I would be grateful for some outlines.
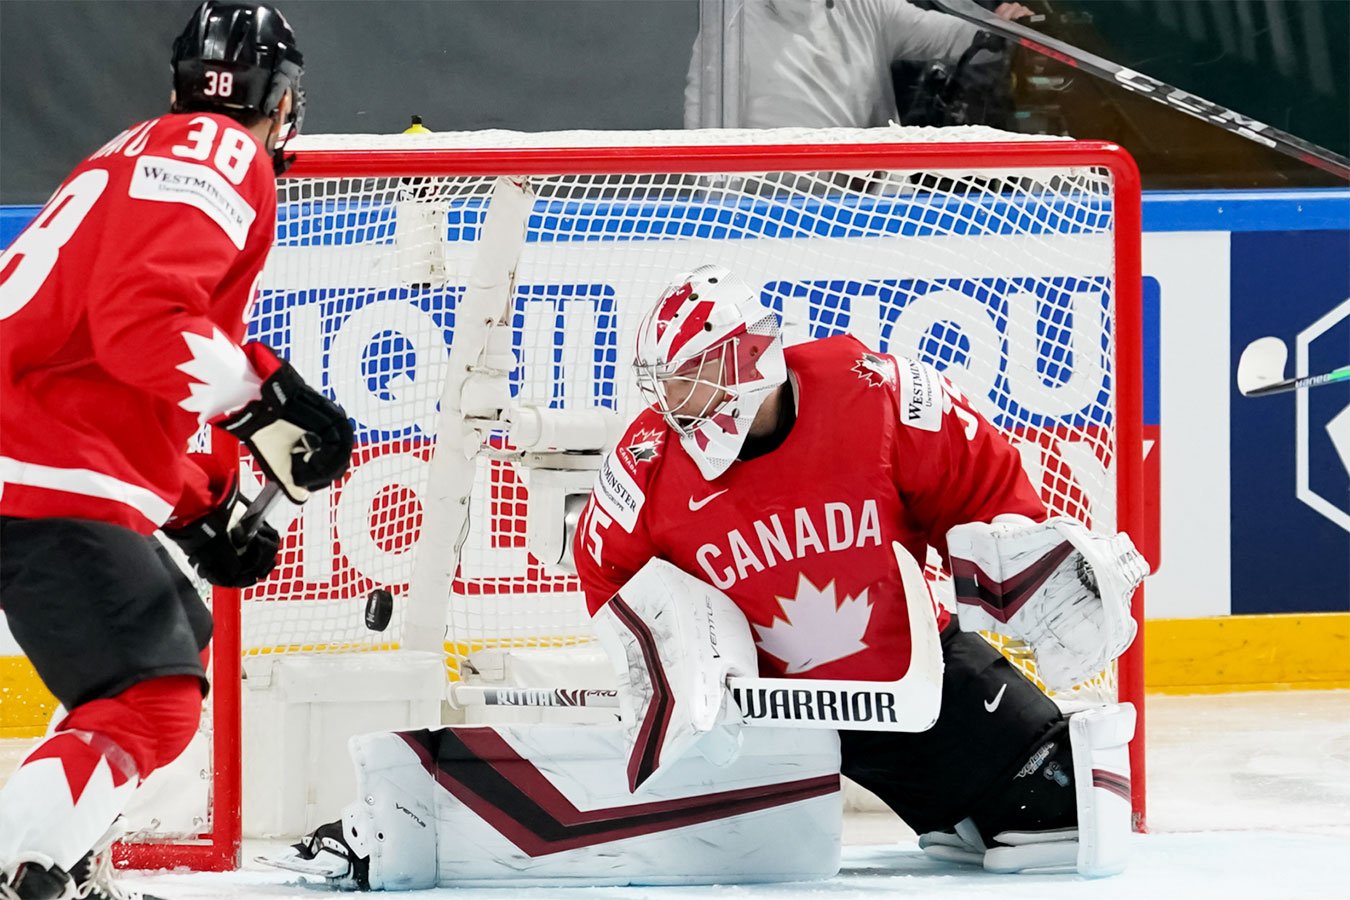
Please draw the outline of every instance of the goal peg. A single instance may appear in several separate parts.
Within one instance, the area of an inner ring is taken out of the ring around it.
[[[388,626],[392,615],[393,597],[389,591],[381,588],[377,588],[370,591],[368,595],[365,609],[365,624],[370,631],[383,632]]]

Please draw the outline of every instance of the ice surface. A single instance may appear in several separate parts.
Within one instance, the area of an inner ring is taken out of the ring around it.
[[[1090,897],[1094,900],[1174,900],[1204,898],[1228,900],[1275,900],[1279,898],[1342,898],[1350,896],[1346,867],[1350,838],[1273,832],[1190,833],[1137,835],[1129,870],[1117,877],[1090,881],[1077,876],[997,876],[928,861],[913,842],[887,846],[854,846],[845,848],[842,873],[830,881],[791,884],[638,888],[441,889],[405,895],[411,898],[454,898],[458,900],[504,900],[511,897],[556,897],[574,900],[629,900],[633,898],[719,897],[723,900],[758,900],[762,898],[870,898],[885,896],[974,900],[978,898],[1049,900]],[[122,876],[133,886],[175,900],[240,897],[313,899],[324,888],[291,873],[246,870],[238,873]]]
[[[765,898],[870,898],[878,896],[956,898],[1136,900],[1325,900],[1350,897],[1350,691],[1293,691],[1185,697],[1150,696],[1148,714],[1149,834],[1137,835],[1130,868],[1120,877],[1091,881],[1075,876],[1005,876],[930,862],[917,850],[912,833],[889,813],[852,813],[846,822],[843,872],[831,881],[757,886],[628,888],[447,889],[406,895],[412,898],[454,897],[458,900],[557,897],[569,900],[700,897],[746,900]],[[313,898],[327,892],[323,885],[250,862],[236,873],[124,873],[130,885],[172,900],[214,900],[218,898]],[[249,841],[244,852],[249,861],[272,846]],[[0,741],[0,756],[16,760],[21,746]]]

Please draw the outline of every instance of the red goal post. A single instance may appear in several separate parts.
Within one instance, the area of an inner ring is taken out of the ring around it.
[[[122,848],[124,864],[227,868],[237,864],[241,829],[241,666],[293,654],[351,654],[352,663],[402,646],[443,652],[452,681],[473,653],[584,645],[590,636],[575,580],[535,555],[530,489],[571,463],[517,448],[507,424],[483,418],[493,402],[515,410],[606,411],[618,422],[633,416],[639,401],[628,367],[636,321],[671,275],[705,261],[728,265],[782,313],[790,342],[849,330],[880,349],[936,363],[1013,440],[1049,507],[1099,528],[1142,534],[1140,187],[1133,160],[1115,144],[1013,135],[974,128],[542,134],[508,133],[306,137],[297,141],[295,166],[279,184],[278,240],[250,321],[250,336],[271,343],[349,410],[359,439],[352,473],[337,488],[282,516],[282,563],[270,581],[246,592],[216,592],[212,806],[207,827],[186,839],[150,835]],[[1118,666],[1082,688],[1084,697],[1129,699],[1141,712],[1131,752],[1136,828],[1144,824],[1142,631]],[[381,633],[362,626],[365,597],[377,587],[394,595],[394,621]],[[593,437],[595,422],[573,417],[545,433]],[[1016,663],[1030,665],[1018,647],[1001,646]],[[1142,625],[1142,590],[1133,610]]]

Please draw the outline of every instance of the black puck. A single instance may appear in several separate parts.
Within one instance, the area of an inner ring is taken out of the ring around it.
[[[378,588],[368,592],[365,610],[365,623],[367,628],[372,631],[383,632],[389,624],[392,614],[393,599],[392,594],[387,590]]]

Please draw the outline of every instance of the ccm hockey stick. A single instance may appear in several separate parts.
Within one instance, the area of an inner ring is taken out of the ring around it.
[[[1243,395],[1249,397],[1267,395],[1343,382],[1350,383],[1350,365],[1343,366],[1327,373],[1289,379],[1284,377],[1288,354],[1284,341],[1276,337],[1264,337],[1251,342],[1244,350],[1239,361],[1237,373],[1238,388]]]
[[[1004,20],[970,0],[933,0],[936,6],[951,14],[1013,41],[1022,46],[1101,79],[1113,82],[1126,89],[1311,165],[1345,180],[1350,180],[1350,159],[1219,105],[1014,22]]]

